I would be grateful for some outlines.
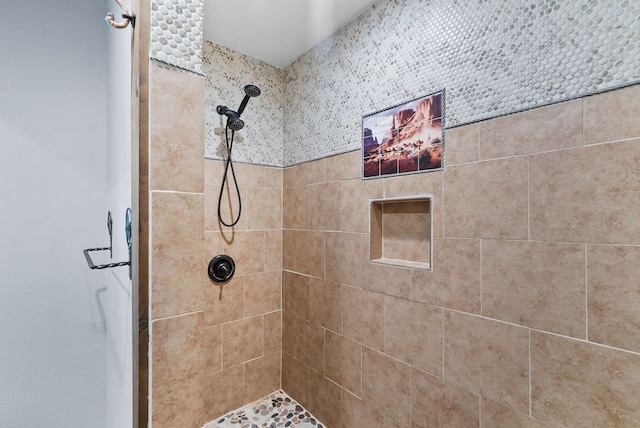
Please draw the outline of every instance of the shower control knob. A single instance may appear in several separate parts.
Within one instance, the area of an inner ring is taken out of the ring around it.
[[[218,255],[211,260],[208,267],[208,276],[215,282],[226,282],[230,280],[233,276],[235,272],[235,262],[230,256],[222,254],[224,255]]]

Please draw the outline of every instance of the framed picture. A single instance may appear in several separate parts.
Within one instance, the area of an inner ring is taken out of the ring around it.
[[[443,112],[444,90],[443,90],[363,117],[363,144],[362,148],[363,160],[363,178],[367,179],[440,170],[444,167],[443,161],[444,147],[443,122],[444,117]]]

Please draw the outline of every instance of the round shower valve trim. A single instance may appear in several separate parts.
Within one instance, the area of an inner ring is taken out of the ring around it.
[[[215,282],[226,282],[230,280],[233,276],[235,272],[235,262],[230,256],[222,254],[214,257],[210,262],[208,268],[208,274],[211,279]]]

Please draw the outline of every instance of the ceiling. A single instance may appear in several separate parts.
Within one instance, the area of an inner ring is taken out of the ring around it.
[[[283,68],[343,26],[378,0],[204,0],[204,38],[208,40],[262,61],[279,68]]]

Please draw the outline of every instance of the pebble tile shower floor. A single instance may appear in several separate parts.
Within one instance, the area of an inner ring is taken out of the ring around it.
[[[203,428],[277,428],[284,427],[307,428],[313,427],[318,428],[326,428],[326,426],[318,420],[299,404],[282,391],[277,391],[264,398],[229,413],[224,416],[205,424]]]

